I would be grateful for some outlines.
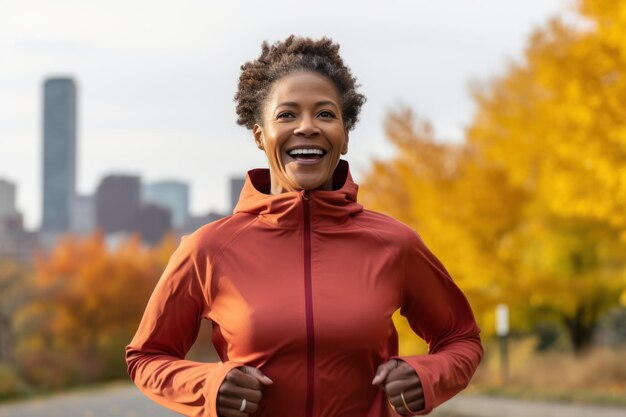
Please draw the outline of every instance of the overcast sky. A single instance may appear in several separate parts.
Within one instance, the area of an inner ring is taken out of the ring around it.
[[[442,0],[330,1],[302,2],[235,0],[217,2],[205,0],[0,0],[0,177],[18,183],[18,209],[24,213],[27,227],[38,227],[41,221],[42,169],[41,100],[44,77],[69,74],[77,81],[79,109],[77,179],[78,193],[92,194],[103,176],[112,173],[140,174],[145,182],[163,179],[178,179],[191,183],[191,212],[226,211],[228,204],[228,178],[254,167],[267,166],[263,154],[254,146],[250,132],[235,124],[234,96],[241,63],[258,56],[262,39],[274,42],[292,33],[314,37],[329,36],[341,44],[342,55],[359,80],[368,99],[361,114],[361,122],[351,134],[349,159],[356,181],[368,168],[371,158],[392,155],[382,130],[385,111],[401,103],[410,106],[434,124],[436,136],[444,140],[462,141],[464,127],[471,119],[473,109],[467,83],[500,74],[510,60],[519,58],[531,31],[551,16],[566,13],[572,0]]]

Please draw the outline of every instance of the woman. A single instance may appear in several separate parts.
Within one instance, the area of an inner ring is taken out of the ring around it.
[[[204,226],[181,242],[156,286],[138,330],[125,352],[130,376],[149,398],[184,415],[218,417],[270,416],[275,417],[373,417],[426,414],[465,387],[482,357],[479,331],[465,297],[414,231],[387,216],[366,210],[356,202],[357,186],[352,180],[347,163],[339,158],[348,151],[348,135],[366,98],[357,91],[356,80],[340,58],[337,45],[328,39],[290,38],[270,46],[264,42],[260,58],[243,65],[236,99],[238,123],[252,130],[257,147],[266,153],[270,170],[250,170],[234,215]],[[429,343],[429,355],[397,357],[397,335],[390,316],[399,307],[415,332]],[[202,318],[213,320],[213,341],[222,361],[200,364],[183,359],[196,339]]]

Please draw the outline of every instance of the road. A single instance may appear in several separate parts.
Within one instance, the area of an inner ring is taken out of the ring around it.
[[[96,390],[78,391],[14,403],[0,404],[0,417],[149,417],[180,417],[181,415],[163,408],[151,402],[132,385],[119,383]]]
[[[132,385],[119,383],[96,390],[79,391],[19,402],[0,404],[0,417],[180,417],[180,415],[169,411],[152,403],[146,398]],[[626,417],[626,408],[611,408],[607,407],[567,405],[473,396],[458,396],[440,407],[430,415],[436,417]]]

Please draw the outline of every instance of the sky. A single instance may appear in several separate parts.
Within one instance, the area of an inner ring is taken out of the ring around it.
[[[81,194],[92,194],[103,176],[114,173],[141,175],[143,182],[171,179],[187,181],[191,188],[191,210],[193,214],[229,210],[228,178],[244,175],[248,169],[267,166],[264,155],[254,145],[251,132],[236,124],[234,96],[242,63],[258,57],[263,39],[272,43],[293,34],[315,37],[329,36],[341,45],[342,58],[355,74],[367,99],[358,125],[350,134],[350,149],[347,157],[356,182],[365,175],[373,158],[390,158],[394,152],[385,139],[384,122],[387,112],[403,104],[412,108],[419,116],[433,123],[437,139],[461,142],[474,110],[469,89],[470,82],[484,82],[504,72],[510,62],[520,59],[530,33],[552,16],[567,14],[573,0],[435,0],[337,1],[296,2],[245,0],[215,1],[207,0],[0,0],[0,177],[18,184],[17,203],[28,228],[38,228],[41,221],[42,179],[42,90],[45,77],[72,76],[78,84],[77,190]]]

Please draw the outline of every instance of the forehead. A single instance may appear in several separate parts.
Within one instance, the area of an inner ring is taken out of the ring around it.
[[[271,106],[276,106],[283,102],[294,102],[304,104],[310,102],[314,103],[320,101],[333,101],[338,107],[340,106],[339,93],[333,82],[323,75],[315,72],[303,71],[293,73],[289,74],[274,82],[272,88],[268,97],[267,104]]]

